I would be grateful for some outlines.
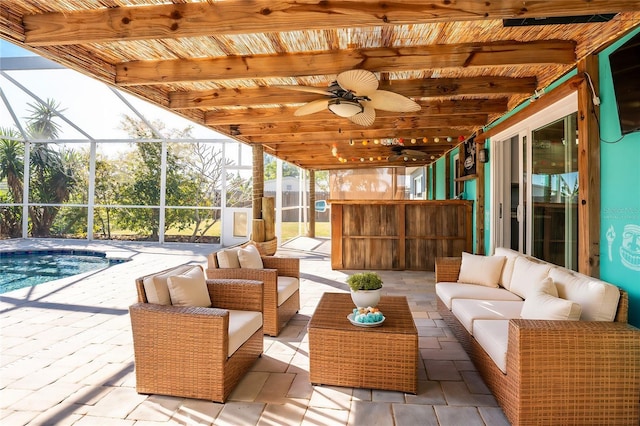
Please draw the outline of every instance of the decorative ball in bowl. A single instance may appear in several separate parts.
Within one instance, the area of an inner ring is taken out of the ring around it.
[[[360,307],[353,310],[353,321],[358,323],[365,324],[373,324],[382,322],[385,318],[378,308],[373,307],[369,307],[365,308]]]

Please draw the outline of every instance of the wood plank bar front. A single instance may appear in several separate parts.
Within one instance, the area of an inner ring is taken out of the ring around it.
[[[435,258],[439,256],[460,256],[463,251],[472,252],[472,201],[464,200],[330,200],[332,214],[331,219],[332,240],[331,263],[333,269],[421,270],[433,271],[435,267]]]

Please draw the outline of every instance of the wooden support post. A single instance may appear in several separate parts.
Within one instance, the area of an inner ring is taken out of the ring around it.
[[[253,219],[252,224],[252,235],[251,239],[255,242],[266,242],[265,235],[265,219]]]
[[[262,197],[262,216],[264,223],[264,241],[269,241],[275,238],[275,197]]]
[[[444,157],[445,165],[445,199],[450,199],[451,197],[451,185],[452,179],[451,175],[450,154],[451,153],[447,152]]]
[[[252,167],[253,175],[253,196],[252,201],[253,219],[262,219],[262,199],[264,196],[264,150],[263,146],[259,144],[255,144],[253,147],[253,163]]]
[[[600,210],[601,206],[600,187],[600,141],[598,124],[599,110],[593,103],[593,99],[596,94],[592,93],[587,76],[578,87],[578,177],[579,183],[578,206],[578,272],[594,277],[599,277],[600,271]],[[588,73],[594,88],[598,91],[599,83],[598,60],[596,55],[591,55],[578,62],[578,73]]]

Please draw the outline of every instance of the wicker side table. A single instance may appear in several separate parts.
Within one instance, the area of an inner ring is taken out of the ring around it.
[[[401,391],[415,394],[417,390],[418,342],[418,334],[406,297],[390,296],[382,296],[378,307],[385,316],[385,321],[380,327],[366,328],[352,325],[346,316],[352,312],[354,305],[349,294],[337,293],[324,293],[308,325],[310,370],[310,383],[352,387]]]

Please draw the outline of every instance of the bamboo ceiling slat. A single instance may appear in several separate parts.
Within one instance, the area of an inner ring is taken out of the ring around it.
[[[13,0],[4,2],[0,18],[0,36],[55,61],[116,86],[124,67],[144,61],[155,68],[164,67],[162,73],[145,72],[145,85],[121,86],[123,89],[202,124],[211,121],[210,127],[246,143],[263,143],[266,150],[305,168],[331,167],[342,168],[357,167],[357,163],[338,164],[326,146],[348,146],[349,138],[404,137],[465,137],[501,116],[503,108],[512,108],[527,100],[535,89],[544,88],[575,68],[575,63],[640,25],[640,2],[631,0],[559,0],[532,2],[509,0],[497,2],[456,1],[447,5],[440,1],[418,0],[381,2],[370,0],[337,2],[258,0],[246,3],[208,0]],[[346,60],[355,52],[372,52],[375,57],[362,65],[376,74],[384,88],[415,98],[426,107],[391,125],[386,113],[379,114],[381,128],[357,128],[348,121],[325,112],[315,117],[295,118],[294,109],[320,95],[277,90],[271,86],[290,85],[328,86],[340,71],[359,66]],[[606,23],[517,27],[503,27],[502,17],[541,17],[614,12],[624,10]],[[96,21],[91,27],[83,27],[82,19],[75,21],[69,17],[112,16],[122,20],[134,10],[139,33],[127,34],[119,22]],[[571,60],[547,64],[555,51],[541,52],[536,42],[573,41]],[[523,55],[541,62],[497,60],[498,45],[524,42]],[[496,80],[502,78],[523,79],[519,90],[505,90],[501,84],[472,86],[470,79]],[[58,13],[42,17],[39,37],[51,37],[39,43],[27,44],[24,39],[39,33],[24,25],[44,13]],[[201,66],[208,77],[198,79],[186,72],[184,78],[172,78],[182,67]],[[254,75],[219,71],[213,68],[233,65],[241,68],[260,64]],[[189,22],[159,12],[177,10],[171,4],[183,4]],[[194,16],[194,11],[211,12],[215,10],[226,11],[225,20],[215,20],[213,16]],[[477,106],[437,111],[437,103],[467,105],[475,100]],[[417,91],[406,82],[421,79],[427,90]],[[440,53],[442,60],[418,59],[427,52]],[[481,121],[472,120],[461,111],[483,113]],[[474,45],[464,56],[457,56],[459,47]],[[330,59],[326,64],[311,60],[312,55]],[[230,123],[235,119],[243,120],[234,127]],[[237,134],[246,128],[252,135]],[[317,123],[322,123],[325,117],[325,133]],[[365,157],[361,146],[356,153]],[[274,123],[261,125],[272,117]],[[428,158],[417,165],[433,161]]]

